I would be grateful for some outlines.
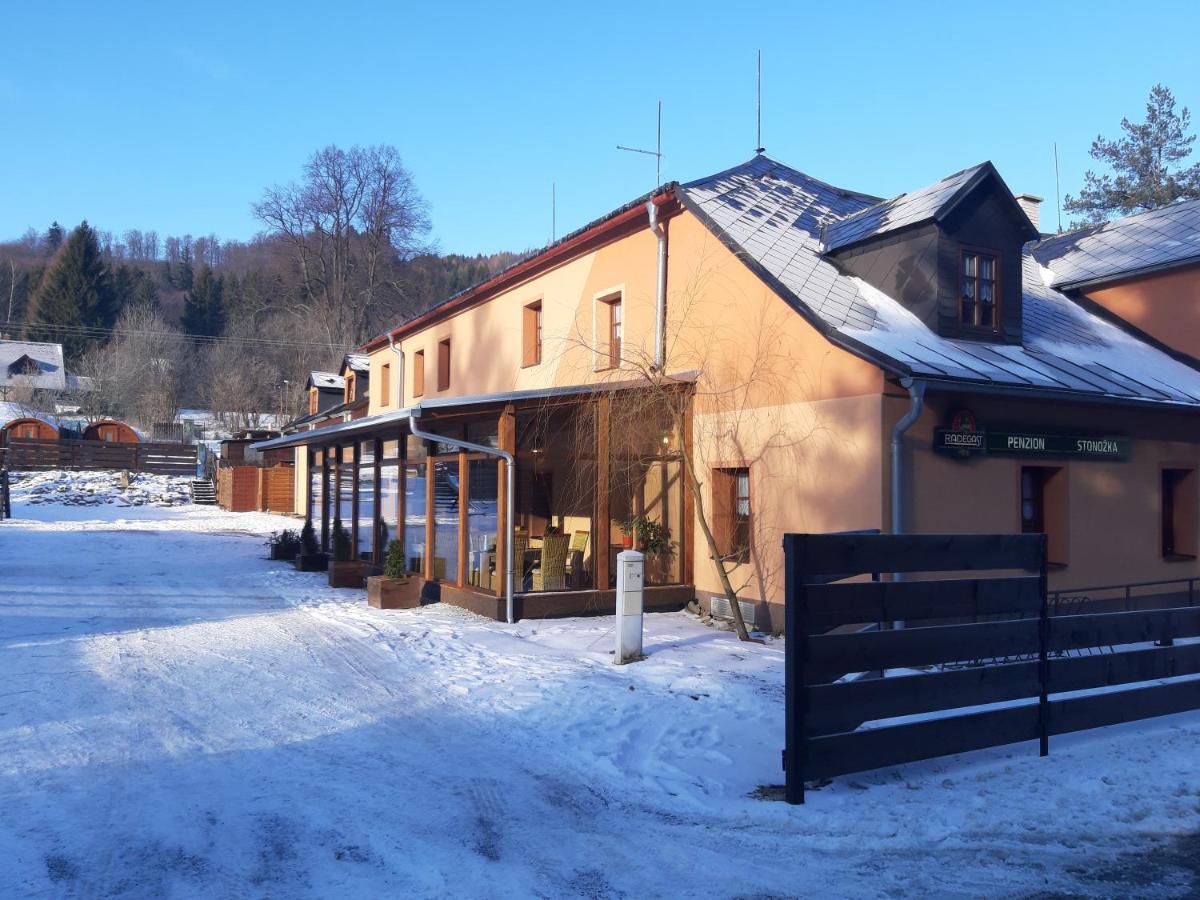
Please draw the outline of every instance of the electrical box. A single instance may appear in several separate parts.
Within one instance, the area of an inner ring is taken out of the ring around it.
[[[616,645],[614,662],[619,665],[643,656],[644,561],[644,553],[632,550],[623,550],[617,556],[616,612]]]

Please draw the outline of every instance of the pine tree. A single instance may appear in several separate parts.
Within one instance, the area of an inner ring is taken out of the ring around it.
[[[1063,207],[1069,212],[1082,214],[1084,218],[1075,225],[1103,222],[1114,215],[1125,215],[1170,204],[1178,200],[1200,197],[1200,162],[1184,168],[1179,164],[1190,155],[1196,135],[1189,135],[1190,113],[1186,107],[1176,113],[1174,94],[1166,87],[1158,83],[1150,90],[1145,123],[1132,123],[1126,118],[1120,123],[1125,136],[1114,141],[1097,136],[1090,150],[1091,157],[1108,165],[1115,173],[1099,175],[1089,170],[1085,175],[1085,184],[1077,197],[1066,195]]]
[[[214,275],[212,269],[204,265],[195,277],[193,285],[185,300],[185,307],[181,322],[186,333],[195,335],[220,336],[224,326],[224,311],[222,299],[222,279]]]
[[[86,334],[79,332],[80,327],[97,328],[110,328],[119,313],[109,271],[103,259],[95,232],[85,221],[73,231],[54,256],[32,299],[27,321],[37,325],[58,326],[45,329],[35,329],[36,333],[52,340],[61,340],[67,357],[74,360],[101,338],[99,333]]]
[[[44,236],[44,241],[47,255],[52,255],[62,244],[64,237],[64,230],[58,222],[54,220]]]

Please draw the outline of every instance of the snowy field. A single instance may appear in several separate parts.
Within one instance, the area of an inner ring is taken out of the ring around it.
[[[332,591],[320,577],[264,560],[263,535],[296,523],[266,514],[229,514],[210,507],[28,502],[44,495],[15,491],[17,520],[0,523],[0,897],[923,897],[1196,896],[1200,848],[1200,715],[1178,716],[1055,740],[1047,760],[1031,744],[839,779],[793,809],[756,789],[778,782],[783,730],[782,643],[750,647],[684,613],[648,616],[647,661],[618,668],[609,663],[612,619],[529,621],[510,627],[437,605],[414,611],[372,611],[361,591]]]

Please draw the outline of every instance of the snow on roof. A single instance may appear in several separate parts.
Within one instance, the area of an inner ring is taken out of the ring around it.
[[[19,419],[30,418],[37,419],[58,428],[60,423],[55,417],[47,413],[35,410],[23,404],[10,401],[0,401],[0,429],[11,422]]]
[[[827,227],[825,236],[826,250],[830,252],[869,238],[934,219],[947,209],[966,187],[990,170],[990,163],[983,163],[956,173],[922,189],[897,196],[830,223]]]
[[[319,389],[335,389],[340,391],[344,389],[344,378],[338,374],[326,372],[318,372],[314,371],[309,374],[308,387],[316,387]]]
[[[63,390],[66,385],[62,344],[0,340],[0,386],[24,385],[51,390]]]
[[[846,218],[873,205],[864,195],[840,190],[760,155],[746,164],[680,187],[680,198],[788,301],[834,341],[896,374],[1009,388],[1059,391],[1094,397],[1200,405],[1200,373],[1076,304],[1051,286],[1052,276],[1026,253],[1023,269],[1023,345],[1010,345],[946,338],[937,334],[896,300],[856,278],[844,274],[824,256],[820,230],[825,222]]]
[[[369,363],[368,356],[364,354],[347,354],[344,358],[342,367],[347,368],[356,373],[365,373],[369,372]]]
[[[1200,198],[1125,217],[1097,226],[1051,237],[1032,247],[1033,256],[1052,271],[1052,286],[1058,288],[1079,283],[1117,277],[1149,269],[1165,268],[1194,261],[1200,264]]]

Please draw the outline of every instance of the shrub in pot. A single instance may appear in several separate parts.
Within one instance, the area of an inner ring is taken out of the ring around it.
[[[301,541],[298,533],[293,530],[285,530],[272,534],[267,543],[270,550],[270,559],[275,560],[293,561],[301,551]]]
[[[360,588],[364,586],[363,566],[361,561],[354,558],[352,537],[348,529],[343,526],[339,517],[335,517],[331,534],[333,558],[328,567],[329,585],[336,588]]]
[[[299,554],[295,557],[294,563],[300,571],[325,571],[328,565],[328,556],[321,552],[311,520],[306,520],[299,537]]]
[[[417,578],[409,577],[407,573],[403,547],[399,540],[392,540],[388,546],[382,575],[367,578],[368,603],[373,607],[383,609],[399,609],[414,608],[421,605],[421,581]]]

